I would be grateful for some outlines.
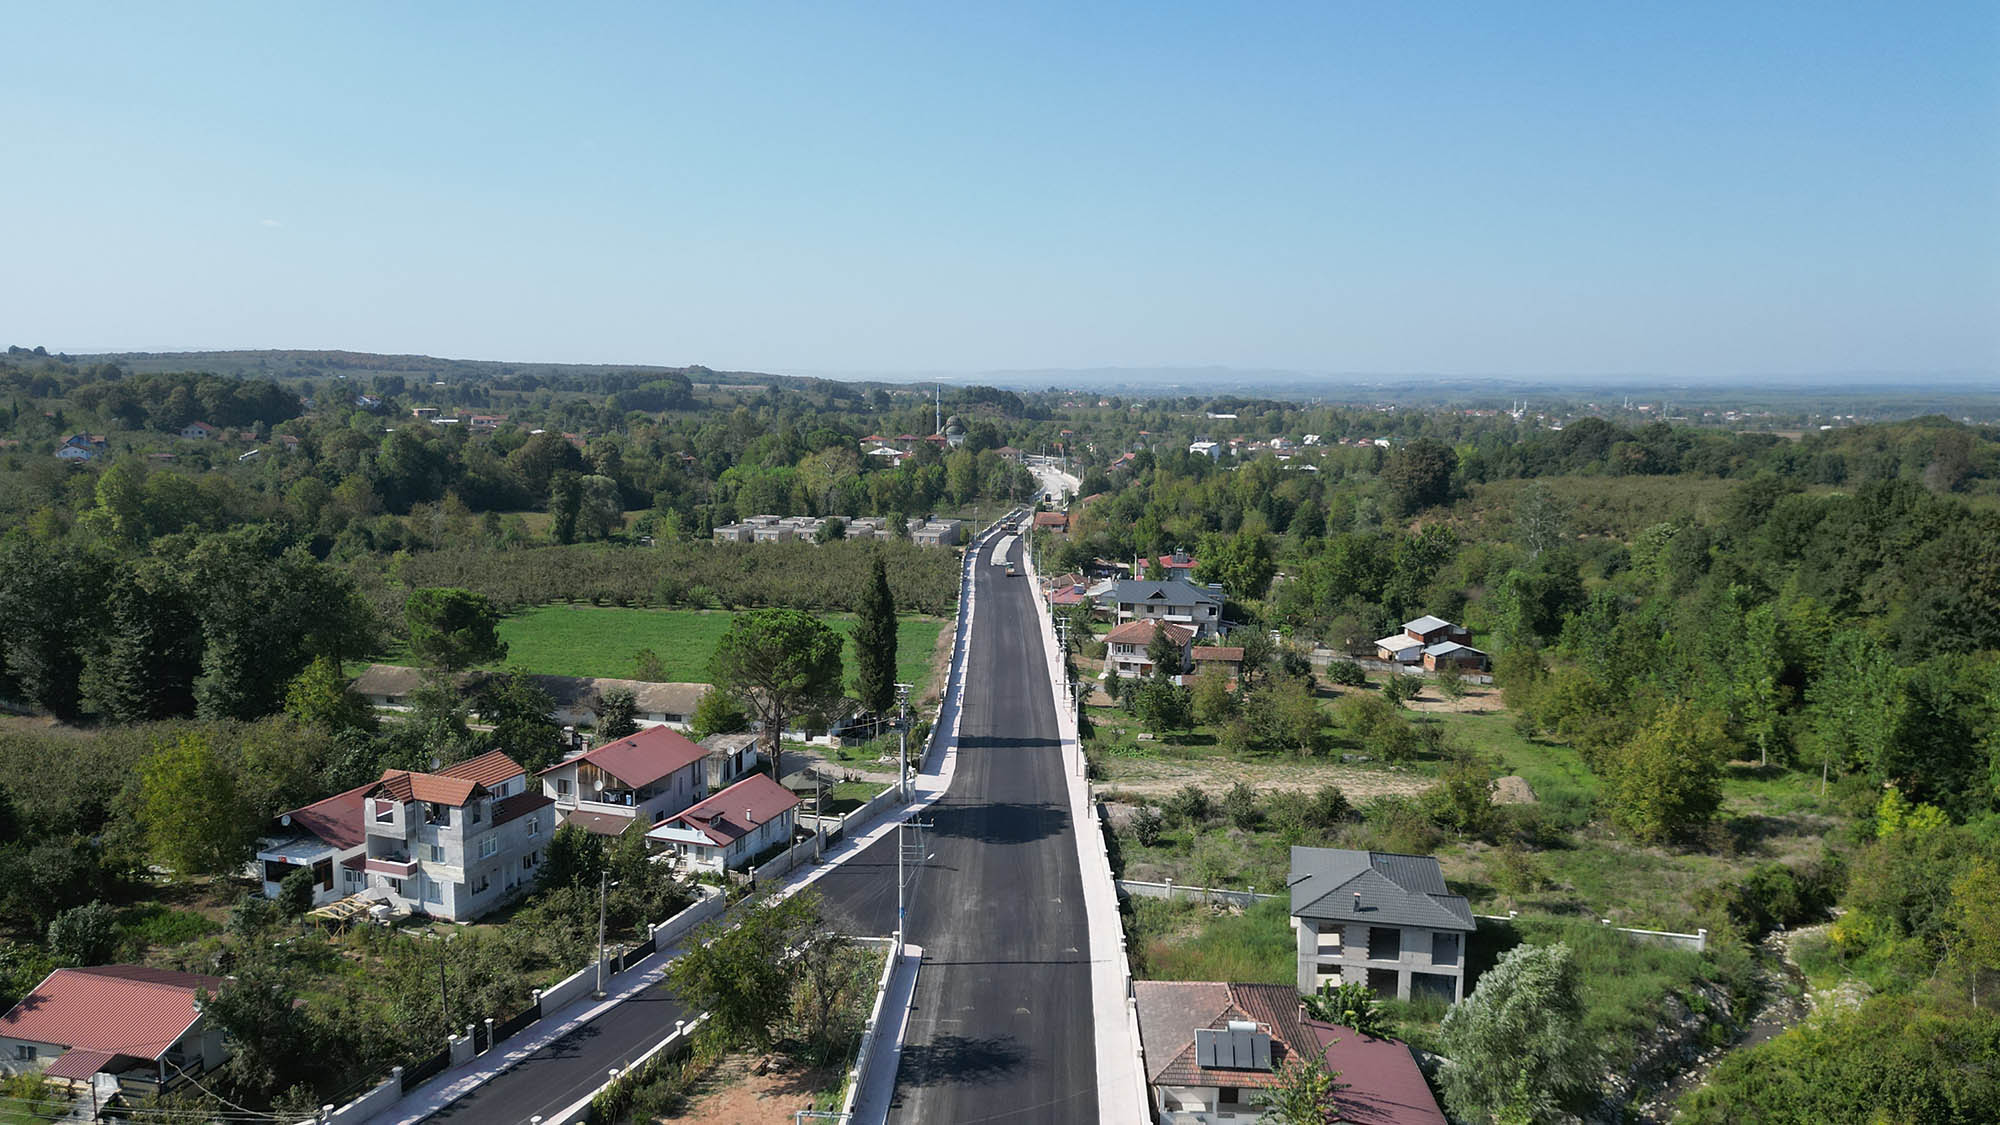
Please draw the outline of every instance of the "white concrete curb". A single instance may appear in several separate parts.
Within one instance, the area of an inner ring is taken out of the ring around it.
[[[1147,1122],[1151,1117],[1142,1061],[1130,972],[1116,890],[1101,829],[1091,797],[1074,709],[1064,690],[1063,655],[1056,646],[1053,623],[1030,556],[1025,570],[1042,633],[1051,693],[1055,704],[1078,851],[1089,938],[1099,1112],[1101,1121]]]

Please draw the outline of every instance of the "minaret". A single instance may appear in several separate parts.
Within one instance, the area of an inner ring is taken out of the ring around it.
[[[941,395],[941,384],[934,386],[935,394],[935,433],[942,434]]]

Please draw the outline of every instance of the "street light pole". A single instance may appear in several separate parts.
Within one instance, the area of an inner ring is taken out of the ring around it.
[[[596,982],[595,997],[602,998],[605,994],[606,897],[608,884],[608,872],[600,872],[600,905],[597,946]]]

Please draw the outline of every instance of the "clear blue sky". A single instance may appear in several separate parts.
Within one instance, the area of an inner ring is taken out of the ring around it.
[[[1976,3],[910,4],[383,5],[11,4],[0,96],[7,267],[0,279],[0,341],[60,350],[321,347],[487,358],[853,372],[1192,364],[1377,372],[1726,374],[1740,372],[2000,370],[2000,5]]]

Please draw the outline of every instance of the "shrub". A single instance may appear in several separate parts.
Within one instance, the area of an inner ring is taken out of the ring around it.
[[[1163,804],[1163,810],[1169,823],[1179,826],[1197,826],[1206,821],[1210,813],[1210,802],[1206,793],[1192,784],[1183,787],[1170,796]]]
[[[109,960],[117,946],[118,936],[113,908],[100,900],[64,911],[57,915],[48,927],[48,942],[51,954],[59,961],[72,966],[84,966],[100,964]]]
[[[1135,812],[1130,823],[1133,834],[1139,845],[1150,847],[1157,843],[1161,835],[1163,823],[1160,813],[1150,805],[1142,805]]]
[[[1256,827],[1259,819],[1255,793],[1246,783],[1239,781],[1225,793],[1222,803],[1223,813],[1233,826],[1247,831]]]
[[[1312,1018],[1344,1026],[1369,1037],[1380,1037],[1386,1033],[1385,1021],[1378,1008],[1375,994],[1365,982],[1344,982],[1338,985],[1327,983],[1321,985],[1316,993],[1301,999],[1305,1009]]]
[[[1440,1029],[1444,1051],[1453,1062],[1440,1073],[1446,1105],[1454,1117],[1470,1120],[1548,1120],[1584,1093],[1595,1078],[1596,1053],[1584,1029],[1581,973],[1567,945],[1560,943],[1550,946],[1522,946],[1508,952],[1481,980],[1473,994],[1447,1012]]]
[[[307,868],[300,867],[286,874],[279,885],[279,893],[276,900],[279,911],[285,918],[292,919],[300,917],[311,909],[316,885],[312,872]]]
[[[1329,663],[1325,670],[1325,677],[1330,684],[1353,687],[1363,687],[1366,683],[1365,673],[1358,663],[1350,660],[1336,660]]]
[[[1421,695],[1423,683],[1416,677],[1398,673],[1392,675],[1383,688],[1383,697],[1399,707]]]

